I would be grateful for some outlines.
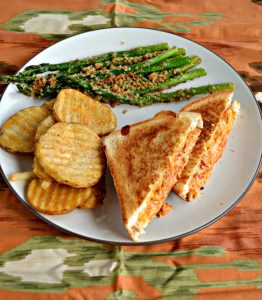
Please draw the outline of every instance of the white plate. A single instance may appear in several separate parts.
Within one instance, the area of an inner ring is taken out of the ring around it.
[[[231,81],[235,83],[235,91],[234,98],[239,100],[241,104],[241,111],[228,141],[224,155],[215,167],[212,176],[196,202],[189,203],[182,200],[172,193],[167,200],[174,205],[174,209],[164,218],[154,220],[148,227],[145,235],[141,236],[140,243],[155,243],[174,239],[191,234],[211,224],[233,208],[249,189],[257,174],[261,159],[262,147],[262,128],[261,115],[257,104],[250,90],[238,74],[226,62],[210,51],[194,42],[175,35],[155,30],[136,28],[116,28],[89,32],[66,39],[48,48],[33,58],[27,65],[46,62],[55,63],[95,55],[109,51],[129,49],[137,46],[167,42],[172,46],[182,47],[186,49],[188,55],[198,54],[203,60],[202,66],[207,70],[208,75],[190,82],[180,85],[180,88]],[[130,240],[122,223],[119,206],[110,175],[107,173],[107,195],[103,207],[88,211],[78,209],[68,214],[57,216],[44,215],[35,211],[27,204],[25,194],[25,182],[9,182],[10,187],[20,201],[33,211],[40,218],[56,227],[79,236],[98,241],[120,244],[134,244]],[[117,117],[118,124],[117,128],[143,120],[151,117],[161,110],[165,109],[177,111],[188,102],[157,104],[143,108],[122,105],[114,108],[113,110]],[[19,93],[14,85],[9,85],[2,98],[0,105],[0,126],[10,116],[22,108],[34,105],[40,105],[42,101],[24,96]],[[10,154],[0,149],[0,162],[3,173],[6,178],[13,172],[31,170],[32,158]],[[122,114],[124,109],[128,110],[126,114]]]

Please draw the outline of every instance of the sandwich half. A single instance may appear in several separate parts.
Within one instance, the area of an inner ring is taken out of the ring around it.
[[[120,204],[123,222],[130,236],[134,241],[138,241],[138,237],[142,234],[147,226],[160,211],[168,195],[187,162],[189,157],[189,153],[192,149],[201,131],[202,125],[202,119],[200,113],[182,112],[175,116],[174,112],[159,114],[153,118],[139,123],[124,127],[120,130],[112,133],[104,139],[104,149],[116,190]]]
[[[211,175],[214,165],[222,155],[231,129],[240,109],[240,104],[236,101],[232,101],[233,92],[228,90],[215,93],[202,98],[189,104],[182,109],[183,112],[197,112],[202,115],[203,123],[203,129],[192,151],[188,162],[173,189],[181,198],[190,201],[198,197],[199,193]]]

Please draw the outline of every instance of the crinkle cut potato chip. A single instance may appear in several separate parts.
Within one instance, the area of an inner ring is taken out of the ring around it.
[[[99,102],[80,92],[76,90],[70,89],[64,89],[59,92],[56,101],[53,108],[53,112],[56,119],[61,122],[82,124],[86,125],[96,132],[100,136],[106,135],[113,131],[116,127],[116,117],[112,110],[106,105]]]
[[[36,130],[40,122],[48,116],[52,112],[47,108],[39,106],[35,106],[21,110],[9,118],[3,125],[1,129],[0,136],[0,145],[7,151],[13,153],[22,153],[26,154],[29,153],[33,153],[35,149],[34,139]]]
[[[56,99],[52,99],[50,100],[49,100],[43,103],[42,106],[43,107],[50,108],[48,109],[52,110],[54,105],[56,101]]]
[[[37,178],[38,177],[39,179],[46,180],[52,180],[52,178],[48,175],[46,173],[40,164],[36,156],[34,156],[33,165],[33,172]]]
[[[50,114],[43,120],[42,121],[38,126],[36,130],[35,137],[35,142],[37,142],[42,135],[53,125],[57,122],[56,121],[52,114]]]
[[[73,187],[82,188],[89,187],[97,183],[104,173],[105,167],[105,157],[102,148],[102,143],[98,135],[92,130],[85,125],[77,124],[72,124],[59,122],[55,124],[41,137],[36,145],[36,149],[35,154],[45,172],[56,181]]]
[[[89,197],[83,200],[78,208],[85,209],[96,207],[100,205],[104,200],[106,194],[105,183],[105,176],[102,176],[98,183],[93,186],[88,188],[90,192],[90,193]],[[95,202],[97,204],[94,206]]]
[[[39,179],[33,179],[30,183],[27,192],[27,200],[37,211],[48,214],[63,214],[71,211],[78,207],[86,209],[94,208],[100,205],[103,201],[105,194],[103,191],[99,190],[97,186],[89,188],[75,188],[53,182],[50,183],[47,187],[43,187],[43,181]]]

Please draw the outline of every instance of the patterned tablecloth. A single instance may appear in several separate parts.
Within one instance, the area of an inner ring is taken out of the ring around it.
[[[238,205],[219,221],[198,233],[172,242],[145,246],[115,246],[96,243],[64,234],[40,220],[27,210],[1,181],[0,202],[0,299],[203,299],[262,299],[262,173],[259,173],[251,189]],[[0,74],[12,74],[33,56],[57,41],[76,34],[100,28],[126,26],[156,28],[174,33],[191,39],[210,49],[225,59],[242,75],[255,94],[262,90],[262,5],[262,0],[233,0],[229,1],[209,0],[181,0],[177,1],[163,0],[96,0],[88,1],[50,0],[40,1],[0,0]]]

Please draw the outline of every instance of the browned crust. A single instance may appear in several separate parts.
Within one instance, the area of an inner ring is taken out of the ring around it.
[[[161,218],[162,217],[166,215],[172,210],[173,206],[166,202],[165,202],[162,206],[157,215],[157,217]]]
[[[129,126],[127,130],[120,130],[109,135],[104,142],[104,149],[117,193],[120,204],[123,221],[132,239],[135,239],[132,229],[128,228],[129,218],[144,201],[147,197],[148,204],[144,211],[148,210],[148,214],[149,222],[156,215],[161,208],[165,200],[187,161],[183,158],[187,155],[188,148],[186,142],[190,140],[192,150],[192,141],[195,142],[201,130],[197,128],[190,134],[189,127],[186,129],[184,121],[174,118],[174,114],[162,113],[155,117]],[[150,200],[156,200],[157,197],[157,203],[150,205]],[[148,192],[152,193],[151,199],[148,198]],[[186,140],[189,134],[191,139]],[[185,134],[183,129],[187,130]],[[143,217],[143,213],[139,217]]]
[[[217,150],[216,154],[210,153],[211,149],[207,150],[205,155],[201,159],[197,174],[193,175],[188,184],[190,188],[186,196],[183,197],[179,191],[175,188],[174,189],[180,197],[182,197],[186,200],[190,201],[198,197],[200,190],[208,180],[212,173],[215,164],[222,156],[227,143],[227,139],[232,129],[234,122],[236,118],[237,114],[233,109],[231,105],[223,114],[218,125],[217,126],[213,134],[214,136],[214,144],[219,139],[219,143],[215,144]],[[202,147],[197,148],[193,150],[192,156],[197,155],[202,151],[203,151]],[[185,182],[187,177],[182,174],[181,179],[180,177],[181,182]]]
[[[126,171],[132,178],[132,171],[135,176],[135,170],[130,169],[129,161],[133,160],[138,156],[135,150],[139,145],[139,141],[144,134],[143,127],[148,124],[152,127],[156,119],[152,118],[147,120],[139,122],[130,126],[130,133],[136,132],[134,139],[130,139],[124,147],[123,155],[120,156],[118,149],[111,150],[113,149],[109,147],[108,139],[116,143],[119,142],[119,130],[112,133],[106,138],[104,142],[105,148],[105,152],[109,166],[111,174],[113,178],[115,187],[117,192],[120,203],[123,221],[126,226],[128,221],[127,213],[123,205],[126,196],[120,184],[122,180],[121,176],[119,172],[119,166],[115,162],[120,160],[123,167],[127,167]],[[145,197],[138,194],[143,190],[145,195],[150,190],[149,186],[150,182],[155,182],[157,179],[156,175],[152,177],[152,173],[148,172],[145,167],[142,174],[140,174],[141,179],[146,177],[149,184],[147,185],[142,185],[141,180],[137,179],[140,183],[139,186],[139,190],[137,196],[138,202],[139,200],[138,207],[142,202]],[[148,157],[145,152],[143,156],[140,152],[139,157],[143,157],[142,162],[146,167],[148,164]],[[154,133],[157,133],[159,129],[155,129],[146,133],[148,139],[153,138]],[[141,132],[137,132],[136,128],[141,128]],[[113,141],[115,137],[118,141]],[[148,148],[148,153],[152,153],[151,152]],[[172,117],[171,122],[174,121]],[[158,151],[156,154],[160,153]],[[125,153],[127,155],[125,158]],[[152,122],[152,126],[150,123]],[[132,151],[129,150],[132,149]]]
[[[163,110],[159,112],[155,115],[155,117],[164,116],[162,115],[167,116],[176,117],[177,115],[177,113],[172,111],[164,110]]]
[[[225,91],[220,91],[203,97],[190,103],[183,107],[180,111],[197,111],[195,110],[201,109],[202,112],[203,110],[203,106],[211,103],[214,113],[219,109],[217,107],[217,109],[213,106],[215,101],[216,102],[225,101],[225,99],[227,99],[234,93],[230,90],[223,90]]]

